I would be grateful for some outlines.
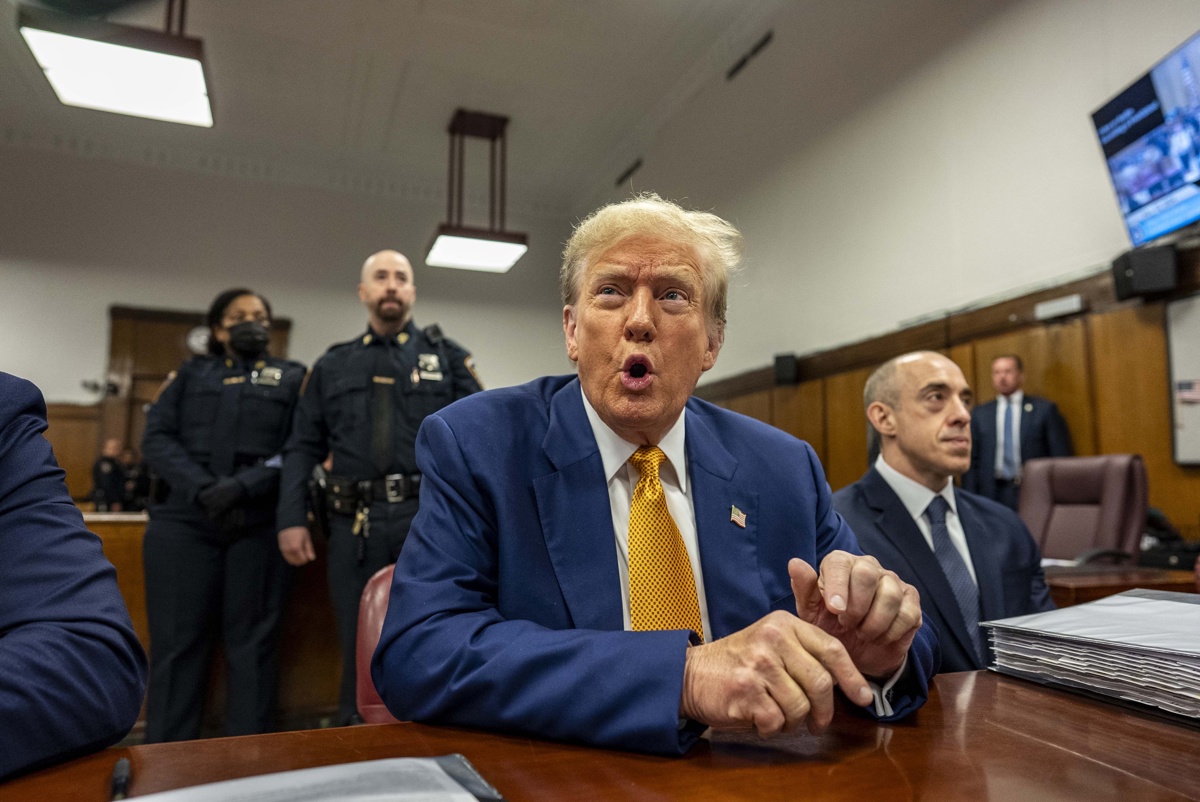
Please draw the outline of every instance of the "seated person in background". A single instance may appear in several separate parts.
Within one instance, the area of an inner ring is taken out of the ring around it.
[[[862,479],[834,494],[834,506],[852,527],[862,548],[919,590],[923,610],[938,632],[944,672],[985,669],[991,656],[978,622],[1053,609],[1040,564],[1040,553],[1029,532],[1014,512],[995,502],[954,487],[953,480],[970,465],[972,393],[956,363],[935,352],[916,352],[894,358],[875,371],[868,380],[863,395],[872,439],[877,440],[881,454]]]
[[[44,401],[33,384],[0,372],[0,778],[112,745],[127,733],[137,718],[145,685],[146,662],[118,588],[114,568],[104,556],[99,539],[85,529],[82,516],[69,497],[63,473],[42,433],[47,427]]]
[[[117,438],[110,438],[104,441],[101,455],[93,465],[93,489],[92,496],[96,511],[106,512],[110,511],[115,512],[122,511],[125,494],[125,470],[121,461],[122,449],[122,441]]]
[[[651,195],[600,209],[577,228],[566,248],[562,273],[566,353],[578,366],[578,376],[549,377],[464,399],[425,418],[416,443],[423,480],[420,510],[396,566],[388,613],[372,666],[373,682],[397,718],[480,727],[666,754],[682,754],[708,726],[773,734],[805,723],[816,733],[833,719],[835,688],[882,719],[899,719],[922,705],[937,661],[935,640],[922,621],[917,593],[872,558],[860,556],[853,533],[832,507],[828,486],[811,448],[779,430],[690,397],[701,374],[713,366],[723,341],[728,277],[741,255],[741,235],[715,215],[688,211]]]

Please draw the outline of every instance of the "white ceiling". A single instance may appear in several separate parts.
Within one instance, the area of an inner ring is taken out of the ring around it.
[[[879,64],[919,64],[1011,0],[433,0],[190,0],[186,33],[205,41],[216,123],[211,131],[64,107],[55,98],[11,22],[17,0],[7,0],[9,20],[0,23],[0,142],[56,148],[86,156],[136,160],[181,169],[400,196],[444,207],[448,123],[456,107],[509,115],[509,208],[552,217],[575,214],[631,164],[676,109],[705,85],[724,80],[725,71],[769,30],[776,15],[801,13],[813,23],[803,41],[774,41],[771,46],[803,49],[790,63],[803,66],[808,80],[796,81],[794,102],[814,130],[845,112],[846,97],[865,97],[897,77],[880,73]],[[112,21],[162,29],[165,3],[146,0],[109,17]],[[485,190],[486,144],[470,139],[467,152],[467,195],[481,198]]]

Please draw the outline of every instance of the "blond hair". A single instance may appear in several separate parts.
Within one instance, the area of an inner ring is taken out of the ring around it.
[[[685,245],[694,249],[699,257],[701,276],[709,324],[716,329],[723,329],[726,321],[728,286],[730,278],[740,264],[743,248],[743,237],[733,225],[711,213],[688,210],[653,193],[641,193],[630,199],[602,207],[578,223],[564,250],[560,279],[564,305],[574,305],[578,299],[584,274],[591,259],[629,238],[642,237]]]

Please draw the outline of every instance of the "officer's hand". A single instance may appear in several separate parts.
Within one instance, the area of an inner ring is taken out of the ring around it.
[[[840,687],[849,699],[862,706],[874,699],[868,684],[852,662],[844,646],[836,638],[786,612],[776,611],[738,632],[708,644],[687,649],[680,714],[718,729],[756,730],[761,737],[792,729],[804,722],[814,734],[825,730],[834,715],[834,686]]]
[[[214,521],[220,518],[245,497],[245,487],[233,477],[223,477],[199,491],[195,499],[207,516]]]
[[[310,533],[306,527],[300,526],[284,528],[278,534],[279,547],[286,561],[293,566],[301,566],[315,559],[315,554]]]

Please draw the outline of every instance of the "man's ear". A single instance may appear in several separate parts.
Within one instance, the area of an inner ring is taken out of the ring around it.
[[[708,338],[708,345],[704,357],[702,365],[702,371],[706,371],[710,369],[714,366],[723,343],[724,337],[724,326],[720,325],[710,330]]]
[[[891,407],[877,400],[869,405],[866,412],[871,425],[878,431],[881,436],[895,436],[896,430],[894,411]]]
[[[573,305],[566,305],[563,309],[563,326],[568,358],[573,362],[578,362],[578,346],[576,336],[577,322],[575,314],[575,309]]]
[[[360,282],[357,286],[357,292],[360,302],[364,303],[366,302],[365,293],[365,289],[364,284]]]

